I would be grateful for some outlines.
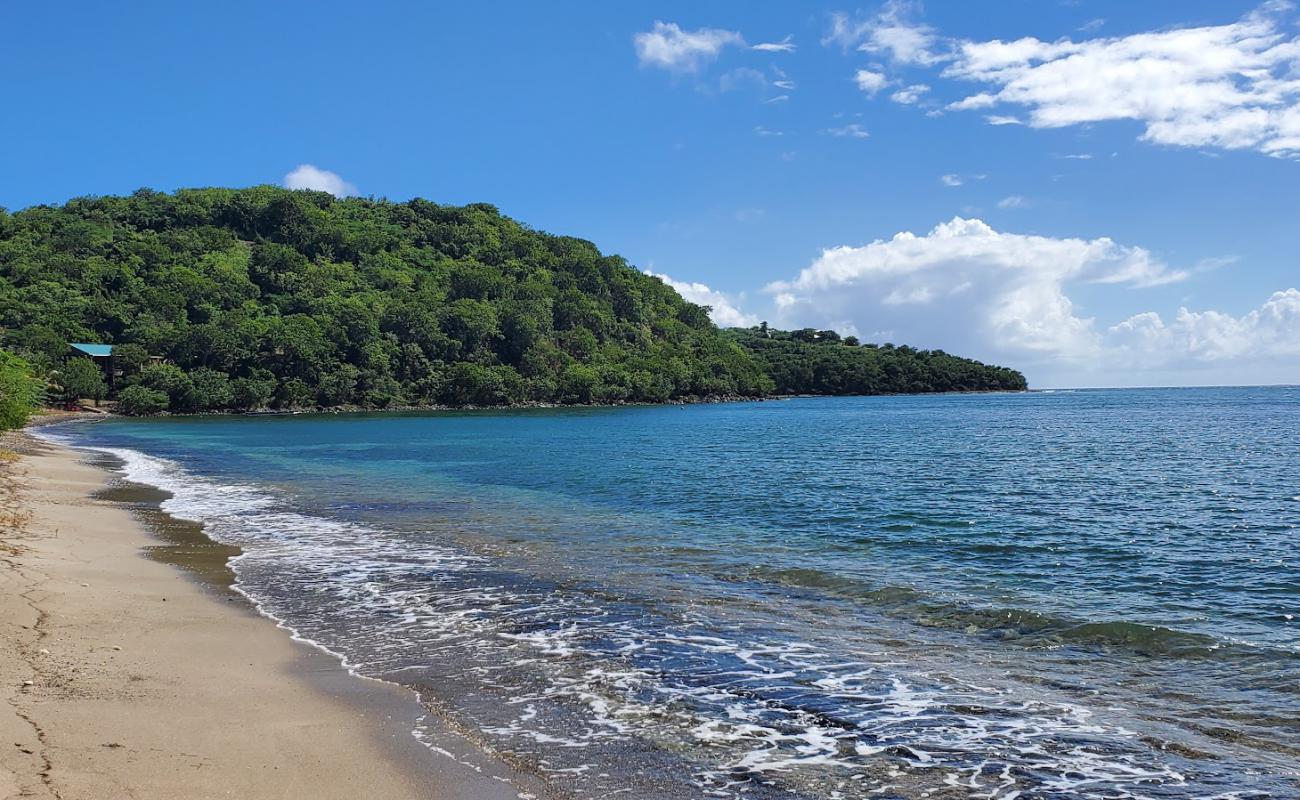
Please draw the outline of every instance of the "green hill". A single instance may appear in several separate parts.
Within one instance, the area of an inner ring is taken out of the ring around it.
[[[723,333],[710,322],[705,308],[688,303],[666,285],[580,239],[541,233],[505,217],[490,205],[443,206],[419,199],[398,203],[268,187],[244,189],[196,189],[167,194],[142,189],[128,197],[79,198],[59,207],[39,206],[0,216],[0,343],[58,379],[85,381],[85,364],[65,365],[68,341],[114,343],[123,375],[116,388],[131,407],[144,411],[274,407],[656,402],[707,398],[760,396],[789,385],[784,364],[744,333]],[[829,387],[867,386],[847,379],[818,382]],[[835,369],[841,361],[807,351]],[[170,363],[149,366],[150,353]]]

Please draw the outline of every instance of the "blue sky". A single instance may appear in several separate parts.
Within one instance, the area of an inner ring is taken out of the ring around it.
[[[692,299],[713,304],[718,322],[829,326],[870,339],[939,348],[1023,368],[1035,386],[1300,382],[1300,13],[1285,4],[1222,2],[1018,2],[824,4],[733,3],[293,4],[23,4],[9,11],[0,39],[7,97],[0,141],[0,205],[13,209],[85,195],[197,186],[279,183],[296,173],[313,186],[401,200],[416,196],[449,203],[484,201],[537,228],[582,236],[673,282]]]

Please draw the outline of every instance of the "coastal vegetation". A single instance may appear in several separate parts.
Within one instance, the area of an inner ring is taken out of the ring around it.
[[[1017,371],[951,355],[939,350],[920,350],[904,345],[860,343],[855,336],[841,337],[836,331],[807,329],[788,332],[769,329],[765,324],[755,328],[727,330],[726,334],[752,354],[772,380],[777,394],[856,395],[1005,390],[1018,391],[1028,388],[1024,376]]]
[[[581,239],[538,232],[506,217],[491,205],[445,206],[419,199],[399,203],[264,186],[245,189],[188,189],[169,194],[143,189],[127,197],[91,197],[9,213],[0,210],[0,343],[27,358],[67,398],[116,396],[121,411],[138,414],[272,408],[622,403],[756,397],[775,392],[866,393],[1024,387],[1020,374],[933,352],[866,346],[765,330],[722,332],[710,321],[707,308],[687,302],[666,284]],[[70,341],[113,344],[111,368],[68,355]]]
[[[23,359],[11,353],[0,350],[0,430],[8,430],[21,427],[36,409],[43,396],[44,384],[37,377],[28,363]]]

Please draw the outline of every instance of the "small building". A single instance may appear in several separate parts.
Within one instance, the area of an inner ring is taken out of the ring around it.
[[[103,373],[106,381],[110,386],[114,385],[117,376],[113,361],[113,346],[109,344],[85,343],[69,343],[68,358],[84,357],[89,358],[99,367]]]

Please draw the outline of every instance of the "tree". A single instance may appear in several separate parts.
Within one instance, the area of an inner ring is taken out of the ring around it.
[[[193,395],[194,385],[189,375],[176,365],[168,363],[160,363],[145,367],[138,376],[140,385],[163,393],[169,398],[168,407],[177,411],[194,410],[194,399]]]
[[[275,392],[277,383],[273,375],[268,370],[253,370],[249,376],[238,378],[232,381],[232,407],[242,410],[252,410],[264,408],[268,406]]]
[[[119,413],[135,416],[156,414],[168,409],[169,401],[166,393],[139,385],[132,385],[119,392],[116,409]]]
[[[192,385],[190,398],[192,407],[196,410],[216,410],[228,408],[233,402],[234,394],[229,377],[226,373],[201,367],[190,374]]]
[[[77,357],[69,359],[59,371],[59,382],[63,389],[65,397],[70,403],[88,397],[93,399],[97,405],[104,397],[107,391],[107,385],[100,367],[90,358]]]
[[[31,366],[24,359],[0,349],[0,431],[22,427],[40,403],[43,392],[43,384],[33,373]]]
[[[149,352],[143,347],[134,343],[126,343],[114,346],[112,359],[115,369],[121,371],[123,378],[128,380],[139,373],[142,368],[149,363]]]

